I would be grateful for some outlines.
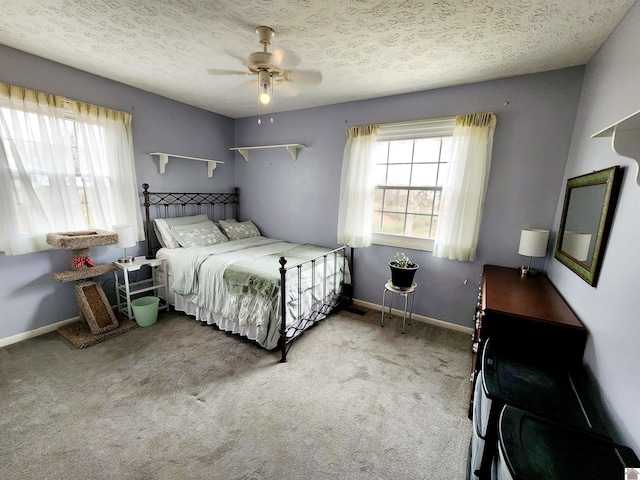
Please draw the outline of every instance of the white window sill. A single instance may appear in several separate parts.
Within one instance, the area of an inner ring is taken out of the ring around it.
[[[395,235],[376,233],[372,233],[372,243],[374,244],[390,246],[427,251],[433,251],[434,245],[434,239],[425,239]]]

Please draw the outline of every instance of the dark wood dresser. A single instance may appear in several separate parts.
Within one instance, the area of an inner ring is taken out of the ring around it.
[[[477,303],[473,341],[472,370],[471,379],[473,392],[478,372],[481,367],[481,357],[484,341],[490,337],[497,337],[531,351],[534,356],[545,362],[550,362],[569,369],[581,365],[587,333],[586,329],[549,280],[544,274],[529,276],[521,276],[519,269],[489,265],[485,265]],[[473,409],[473,394],[471,394],[469,417]]]

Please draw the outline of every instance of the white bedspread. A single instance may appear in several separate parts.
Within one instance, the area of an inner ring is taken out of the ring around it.
[[[168,261],[172,279],[171,290],[180,296],[182,309],[193,314],[194,310],[203,309],[207,311],[207,317],[222,328],[222,324],[234,326],[226,329],[241,332],[253,332],[248,336],[269,350],[277,347],[281,304],[279,297],[275,300],[247,292],[237,293],[231,291],[225,279],[225,270],[231,265],[249,261],[250,266],[253,259],[276,254],[284,254],[292,250],[291,255],[295,257],[294,253],[299,245],[263,237],[253,237],[211,246],[174,249],[167,255],[163,255],[163,249],[157,254]],[[314,275],[310,268],[302,269],[299,274],[295,268],[287,273],[287,325],[295,324],[299,313],[303,313],[328,293],[323,289],[322,280],[325,270],[323,262],[318,261]],[[342,271],[343,263],[341,253],[336,263],[332,255],[327,259],[326,273],[331,280],[328,285],[340,289],[340,281],[333,275]],[[274,281],[279,278],[278,265],[274,265],[273,272]],[[298,300],[298,275],[300,279],[300,306]],[[184,302],[190,304],[186,308]]]

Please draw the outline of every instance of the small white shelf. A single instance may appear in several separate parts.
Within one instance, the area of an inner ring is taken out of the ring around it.
[[[118,313],[125,315],[130,319],[134,319],[133,309],[131,304],[135,297],[139,297],[142,294],[148,292],[154,293],[162,299],[163,303],[158,310],[165,310],[169,311],[169,304],[167,291],[168,281],[168,277],[167,270],[164,259],[146,259],[145,256],[134,257],[134,261],[126,263],[113,262],[115,269],[114,273],[117,301]],[[147,266],[152,269],[151,278],[130,282],[129,273],[139,271],[143,266]],[[122,282],[119,277],[118,271],[122,271]],[[160,272],[154,272],[157,268],[161,268]],[[157,279],[154,273],[159,273]],[[160,294],[162,289],[163,296]]]
[[[159,156],[159,170],[160,174],[165,174],[165,169],[170,157],[190,160],[203,161],[208,163],[208,177],[212,179],[214,171],[219,163],[225,163],[222,161],[195,157],[173,154],[169,153],[153,152],[155,153],[149,153],[150,156]]]
[[[592,135],[592,138],[612,137],[612,148],[619,155],[630,158],[636,161],[639,166],[639,170],[635,181],[640,185],[640,111],[638,111],[601,131]]]
[[[285,148],[290,154],[294,161],[297,157],[297,150],[305,147],[305,145],[297,144],[282,144],[280,145],[251,146],[247,147],[239,147],[229,148],[233,151],[237,151],[244,157],[247,162],[249,161],[249,154],[250,150],[264,149],[273,148]]]

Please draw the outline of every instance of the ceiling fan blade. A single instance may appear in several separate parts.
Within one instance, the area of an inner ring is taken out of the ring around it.
[[[287,49],[277,48],[272,51],[272,58],[275,64],[284,69],[290,69],[296,66],[300,63],[300,58],[292,51]]]
[[[322,82],[322,75],[320,71],[306,70],[307,71],[297,70],[292,70],[284,72],[284,77],[285,81],[297,83],[314,84],[318,84]]]
[[[207,69],[207,73],[211,75],[250,75],[250,73],[246,71],[234,70],[216,69],[210,68],[212,69]]]
[[[282,66],[282,61],[283,57],[282,50],[278,49],[276,49],[269,53],[271,53],[271,62],[278,66]]]
[[[289,98],[294,97],[299,95],[300,93],[299,89],[295,87],[295,84],[291,83],[287,83],[286,85],[282,85],[283,88],[279,87],[279,86],[274,89],[276,100],[276,102],[278,98]]]
[[[235,59],[239,61],[243,66],[248,66],[246,57],[240,55],[233,52],[232,52],[225,50],[225,52],[224,53],[230,57]]]

